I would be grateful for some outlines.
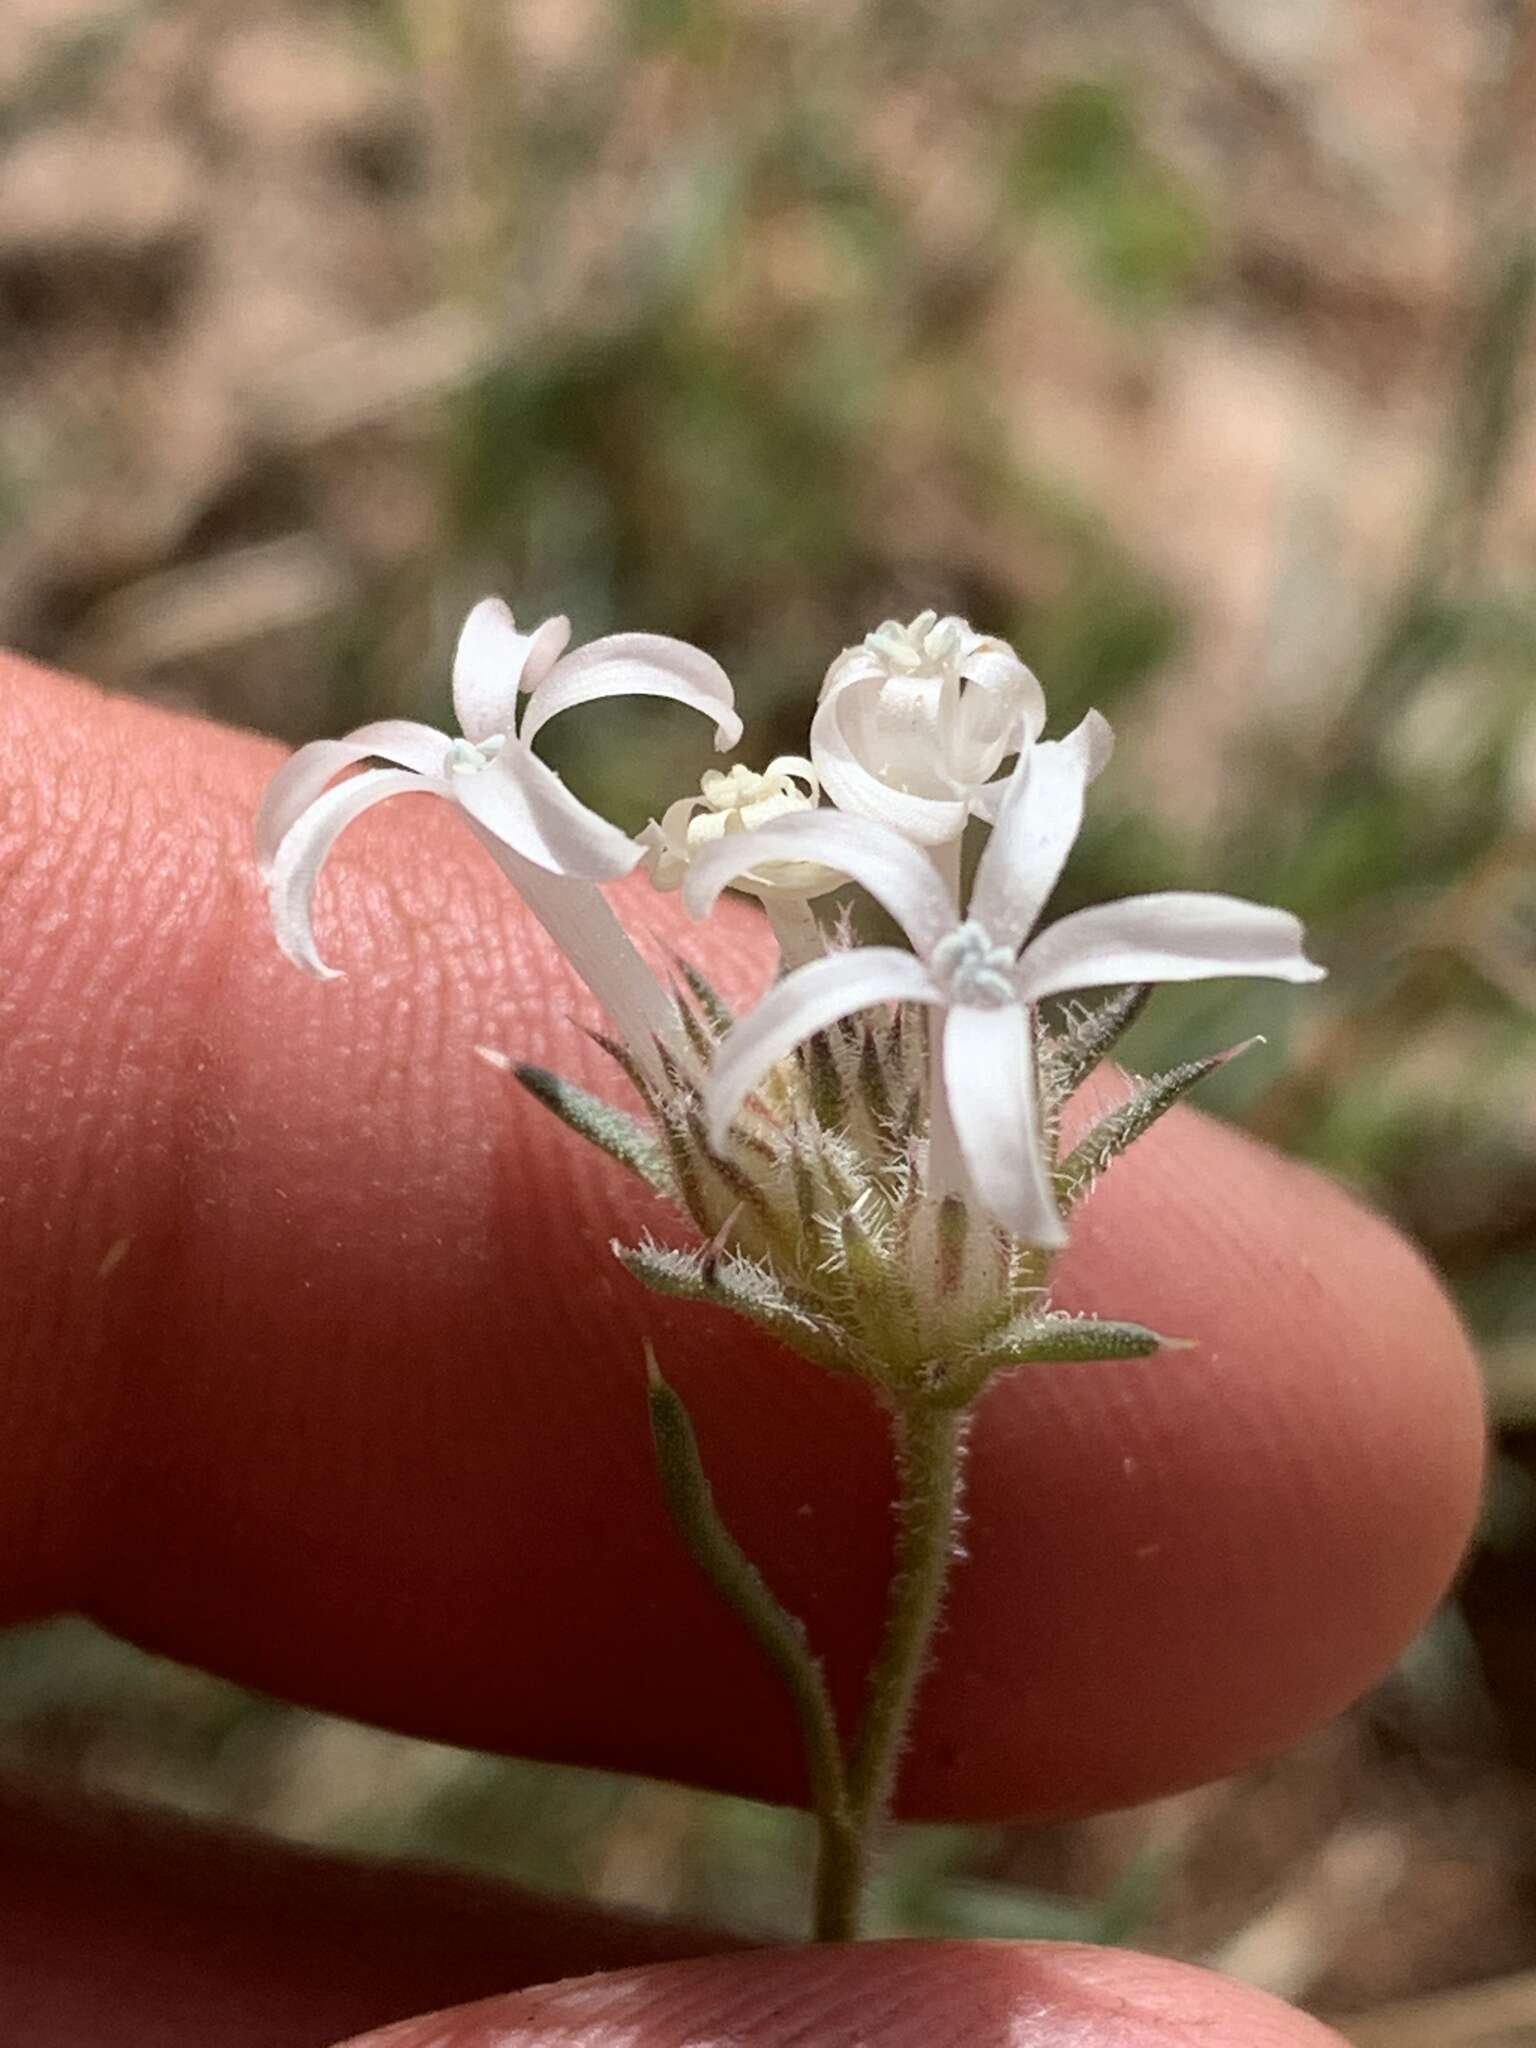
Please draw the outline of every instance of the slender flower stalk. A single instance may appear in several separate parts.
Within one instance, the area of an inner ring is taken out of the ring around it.
[[[956,1408],[915,1406],[897,1413],[893,1429],[899,1473],[897,1553],[890,1589],[885,1636],[870,1679],[866,1712],[848,1766],[845,1802],[849,1823],[827,1846],[818,1893],[818,1939],[851,1939],[859,1935],[873,1859],[891,1811],[901,1757],[908,1741],[920,1686],[928,1664],[961,1532],[969,1416]]]

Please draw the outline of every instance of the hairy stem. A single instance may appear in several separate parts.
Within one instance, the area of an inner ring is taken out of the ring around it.
[[[816,1932],[820,1941],[856,1938],[875,1853],[889,1819],[898,1770],[941,1613],[962,1519],[964,1457],[969,1418],[964,1412],[914,1405],[897,1412],[895,1430],[900,1489],[898,1542],[884,1641],[871,1678],[865,1717],[846,1776],[851,1828],[824,1862],[818,1889]]]
[[[857,1938],[876,1852],[888,1822],[897,1775],[942,1607],[962,1517],[963,1473],[968,1415],[959,1410],[913,1402],[897,1411],[894,1424],[900,1489],[898,1542],[882,1648],[870,1678],[865,1717],[850,1760],[845,1760],[823,1669],[809,1647],[803,1625],[784,1609],[720,1517],[687,1411],[650,1358],[650,1421],[665,1501],[689,1554],[753,1636],[786,1685],[801,1729],[819,1832],[813,1932],[819,1942]]]

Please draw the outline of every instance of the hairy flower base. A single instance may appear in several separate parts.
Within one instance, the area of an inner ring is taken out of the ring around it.
[[[645,1099],[650,1126],[536,1067],[519,1068],[519,1079],[563,1120],[668,1197],[696,1228],[703,1242],[685,1250],[652,1243],[614,1249],[630,1272],[658,1292],[727,1307],[819,1365],[865,1379],[896,1399],[964,1405],[999,1371],[1034,1361],[1150,1355],[1168,1342],[1140,1325],[1065,1317],[1048,1305],[1049,1252],[1011,1239],[983,1210],[927,1187],[930,1021],[922,1005],[885,1006],[819,1034],[776,1067],[748,1100],[721,1148],[710,1143],[701,1091],[716,1049],[734,1019],[722,1000],[692,970],[678,1004],[688,1053],[664,1059],[661,1084],[649,1079],[623,1047],[602,1041]],[[1037,1027],[1041,1123],[1063,1209],[1081,1200],[1110,1161],[1223,1058],[1197,1062],[1139,1084],[1062,1157],[1058,1138],[1065,1103],[1138,1012],[1146,991],[1133,990],[1071,1018],[1058,1034]]]

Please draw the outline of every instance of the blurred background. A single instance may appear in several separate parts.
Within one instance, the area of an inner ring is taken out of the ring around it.
[[[1536,32],[1517,0],[233,0],[0,0],[0,640],[125,689],[302,740],[388,711],[444,719],[450,640],[470,600],[500,589],[528,620],[567,610],[580,637],[636,626],[700,642],[734,674],[757,758],[801,745],[810,701],[830,656],[882,618],[936,605],[1013,640],[1046,682],[1057,730],[1097,703],[1123,731],[1069,887],[1076,896],[1212,883],[1301,911],[1333,979],[1304,1004],[1241,985],[1159,995],[1131,1050],[1144,1066],[1266,1030],[1270,1047],[1219,1076],[1214,1106],[1352,1182],[1420,1239],[1480,1338],[1501,1439],[1482,1539],[1461,1593],[1372,1700],[1278,1765],[1147,1810],[1049,1831],[908,1830],[880,1905],[888,1930],[1084,1934],[1211,1961],[1335,2016],[1361,2048],[1487,2048],[1535,2040],[1536,1836],[1536,397]],[[549,1888],[782,1934],[799,1929],[809,1842],[794,1816],[670,1787],[469,1757],[302,1714],[131,1652],[72,1622],[0,1643],[0,1757],[304,1838],[443,1857]],[[583,794],[632,827],[708,765],[689,723],[617,705],[625,742],[583,759],[578,719],[558,763]]]

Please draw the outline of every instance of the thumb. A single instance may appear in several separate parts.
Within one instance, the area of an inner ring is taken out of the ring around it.
[[[735,2048],[1008,2048],[1214,2048],[1344,2048],[1334,2031],[1260,1992],[1188,1965],[1114,1949],[1057,1943],[904,1941],[723,1956],[567,1980],[394,2025],[358,2038],[349,2048],[689,2048],[727,2042]]]

